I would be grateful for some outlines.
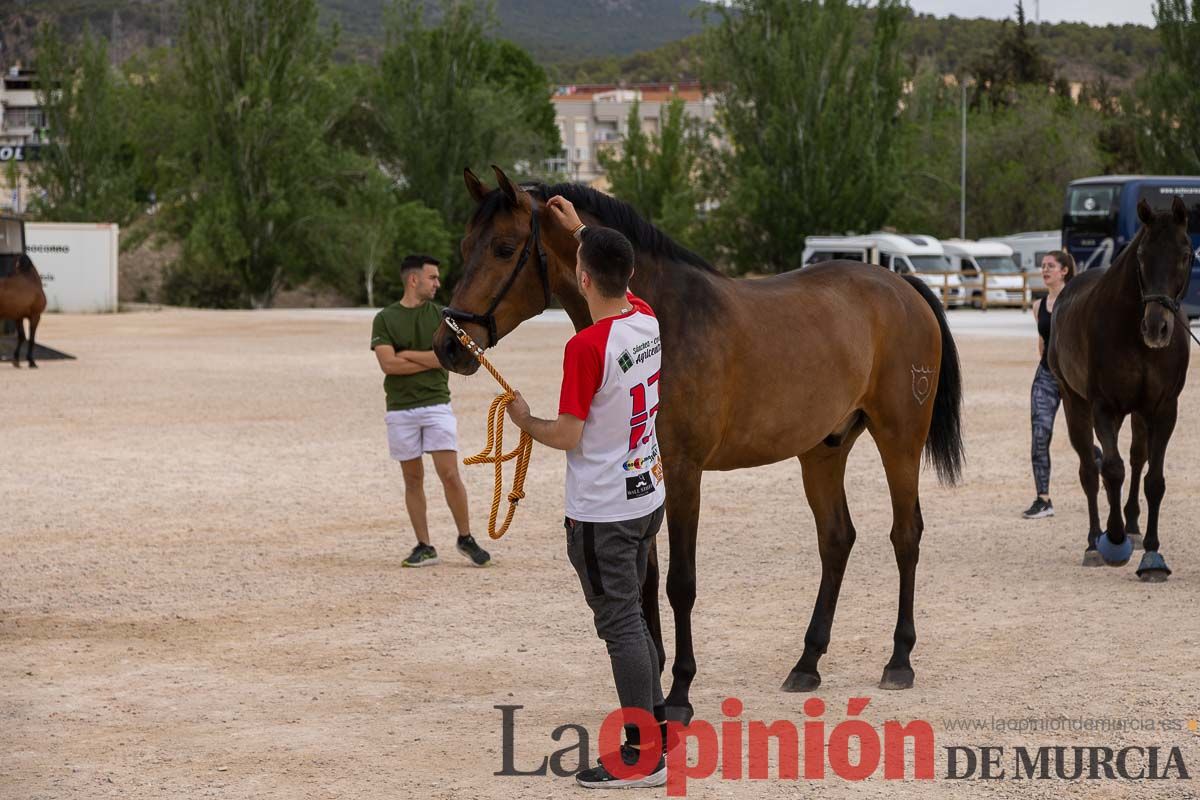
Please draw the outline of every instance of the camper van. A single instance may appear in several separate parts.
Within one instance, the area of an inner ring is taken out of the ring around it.
[[[951,307],[963,305],[968,300],[961,276],[950,264],[939,241],[931,236],[877,232],[861,236],[808,236],[802,258],[803,266],[825,261],[843,259],[880,265],[900,274],[916,274],[937,293],[944,293],[946,305]]]
[[[942,240],[943,248],[953,268],[960,272],[970,302],[979,308],[984,305],[984,284],[986,275],[987,292],[986,299],[988,305],[1025,305],[1029,300],[1024,278],[1013,258],[1013,249],[1002,242],[981,242],[958,239]]]
[[[1014,261],[1022,271],[1029,273],[1029,287],[1034,299],[1046,296],[1047,291],[1041,276],[1041,262],[1043,257],[1050,252],[1062,249],[1062,233],[1058,230],[1050,231],[1024,232],[1001,237],[983,238],[980,242],[1002,242],[1012,248]]]

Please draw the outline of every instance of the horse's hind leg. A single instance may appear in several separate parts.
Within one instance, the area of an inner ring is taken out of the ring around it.
[[[820,685],[821,679],[817,668],[819,659],[827,650],[838,597],[847,562],[857,534],[851,520],[844,490],[844,476],[847,457],[859,432],[855,431],[836,446],[819,445],[800,457],[805,491],[817,528],[819,550],[822,566],[822,575],[816,601],[805,637],[805,645],[802,655],[781,687],[783,691],[794,692],[813,691]]]
[[[15,368],[20,368],[20,353],[22,345],[25,341],[24,328],[24,321],[21,317],[16,320],[16,344],[14,352],[12,356],[12,363]]]
[[[1145,552],[1137,570],[1138,577],[1144,582],[1159,582],[1166,581],[1171,572],[1159,552],[1158,522],[1161,503],[1165,493],[1165,481],[1163,473],[1166,448],[1175,427],[1177,416],[1177,400],[1172,400],[1160,407],[1152,419],[1147,422],[1149,465],[1145,488],[1148,511],[1147,524],[1144,542]]]
[[[37,368],[37,364],[34,355],[36,331],[40,321],[40,314],[36,314],[30,317],[29,323],[30,327],[28,347],[28,363],[30,368]]]
[[[913,685],[914,675],[910,658],[916,639],[914,612],[914,599],[916,575],[923,524],[919,500],[919,484],[923,438],[918,440],[901,430],[888,437],[879,436],[873,431],[887,477],[893,508],[893,524],[890,537],[893,545],[899,573],[899,600],[892,655],[883,672],[880,688],[887,690],[906,689]]]
[[[1140,414],[1136,413],[1132,415],[1132,443],[1130,451],[1130,473],[1129,495],[1124,508],[1125,530],[1135,550],[1142,548],[1142,538],[1139,526],[1140,509],[1139,502],[1139,489],[1143,470],[1148,457],[1147,439],[1148,435],[1145,420]]]
[[[1099,468],[1095,458],[1091,408],[1083,397],[1064,387],[1062,397],[1070,441],[1080,461],[1079,472],[1080,483],[1087,499],[1089,520],[1086,548],[1083,560],[1083,566],[1103,566],[1103,561],[1096,549],[1095,543],[1100,531],[1097,497],[1099,488]]]

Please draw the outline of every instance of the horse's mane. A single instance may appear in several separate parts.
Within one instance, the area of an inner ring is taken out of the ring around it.
[[[720,274],[716,268],[701,256],[676,242],[654,225],[642,217],[629,204],[585,185],[576,183],[545,184],[544,183],[523,184],[523,189],[537,195],[543,202],[556,195],[561,195],[571,202],[578,211],[591,213],[604,225],[619,231],[626,236],[637,251],[691,266],[715,274]],[[478,223],[490,218],[498,211],[511,205],[503,191],[494,190],[485,197],[474,215],[473,222]]]

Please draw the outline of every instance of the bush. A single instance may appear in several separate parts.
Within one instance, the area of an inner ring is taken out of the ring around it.
[[[190,261],[180,261],[171,266],[166,273],[163,285],[163,295],[166,302],[171,305],[227,309],[248,307],[241,280],[233,270],[226,266],[218,267],[206,266]]]

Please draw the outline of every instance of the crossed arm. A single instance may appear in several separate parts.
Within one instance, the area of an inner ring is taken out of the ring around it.
[[[390,345],[380,344],[373,349],[382,372],[388,375],[410,375],[433,369],[440,369],[441,365],[433,351],[412,351],[406,350],[398,352]]]

